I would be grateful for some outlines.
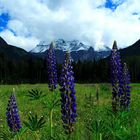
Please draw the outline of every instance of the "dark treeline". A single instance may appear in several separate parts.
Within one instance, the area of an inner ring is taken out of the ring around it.
[[[96,83],[105,82],[109,82],[109,78],[108,80],[109,74],[108,64],[107,62],[103,60],[98,60],[100,61],[87,61],[81,62],[82,61],[74,62],[73,61],[73,66],[75,74],[75,78],[76,82],[83,83]]]
[[[22,60],[18,61],[12,60],[7,59],[3,54],[0,54],[0,83],[3,84],[12,84],[31,83],[46,83],[48,78],[47,77],[47,68],[45,60],[37,58],[38,59],[35,59],[31,57],[26,60]],[[88,61],[80,62],[82,61],[74,62],[73,63],[73,67],[74,71],[75,81],[79,83],[92,83],[109,82],[109,73],[108,60],[106,59],[102,59],[104,60],[94,61]],[[140,57],[136,56],[136,57],[125,58],[125,62],[127,63],[129,68],[132,81],[133,82],[140,82]],[[58,64],[58,75],[60,75],[61,68],[61,64]]]

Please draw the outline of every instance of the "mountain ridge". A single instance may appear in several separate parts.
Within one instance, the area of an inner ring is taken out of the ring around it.
[[[21,48],[11,45],[9,45],[1,36],[0,38],[0,53],[7,57],[7,58],[12,59],[18,61],[19,60],[28,58],[30,55],[28,52]]]
[[[89,45],[86,45],[81,42],[77,40],[70,41],[66,41],[63,39],[59,39],[54,41],[55,46],[56,56],[58,63],[62,63],[64,58],[65,52],[65,51],[69,51],[71,54],[71,56],[74,61],[79,61],[77,60],[84,61],[91,61],[104,58],[108,56],[110,53],[110,49],[106,46],[105,45],[105,50],[95,51],[93,47]],[[31,54],[32,52],[32,54],[37,56],[45,58],[43,57],[45,57],[48,50],[50,46],[50,44],[47,44],[44,40],[43,42],[39,42],[41,43],[35,47],[35,48],[30,51]]]
[[[54,41],[53,41],[55,45],[55,49],[58,50],[67,51],[71,52],[76,51],[85,50],[85,51],[89,49],[89,48],[93,48],[94,50],[94,47],[90,45],[86,45],[83,43],[77,40],[67,41],[63,39],[59,39]],[[42,53],[49,49],[50,43],[49,43],[45,41],[41,41],[37,46],[30,51],[30,52],[35,53]],[[103,51],[108,50],[106,51],[110,50],[109,47],[108,47],[104,45],[101,50],[99,48],[99,51]]]
[[[121,55],[125,56],[123,57],[129,57],[127,56],[131,57],[129,56],[135,56],[133,55],[138,56],[140,55],[140,39],[136,41],[136,42],[129,46],[125,48],[121,49],[120,50]]]
[[[38,53],[28,52],[21,48],[11,45],[9,45],[1,36],[0,39],[0,54],[4,54],[6,57],[10,59],[14,59],[15,61],[22,60],[26,59],[26,60],[31,57],[38,58],[44,58],[46,56],[47,50],[43,51],[44,52]],[[88,48],[85,50],[83,50],[71,51],[71,55],[74,61],[79,61],[77,60],[84,61],[91,61],[105,58],[109,56],[110,52],[110,50],[108,51],[95,51],[93,47],[89,46],[88,46],[84,48]],[[131,45],[125,48],[121,49],[120,50],[121,55],[124,57],[136,56],[140,56],[140,39]],[[58,60],[58,62],[61,62],[62,64],[64,57],[65,53],[66,52],[59,49],[56,49],[56,56]],[[70,43],[79,44],[80,44],[80,42],[76,40]],[[60,40],[57,42],[65,43],[67,43],[63,41],[65,40]],[[46,46],[49,47],[49,46],[50,45]],[[59,45],[58,45],[59,47],[61,46]]]

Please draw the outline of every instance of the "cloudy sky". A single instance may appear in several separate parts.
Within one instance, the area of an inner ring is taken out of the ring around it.
[[[66,40],[71,40],[75,39],[79,40],[84,43],[90,45],[95,46],[95,50],[96,49],[103,45],[112,46],[113,40],[117,40],[119,48],[122,48],[132,44],[140,38],[140,0],[0,0],[0,36],[4,38],[8,43],[25,49],[30,50],[36,46],[40,41],[44,40],[48,42],[57,39],[62,38]]]

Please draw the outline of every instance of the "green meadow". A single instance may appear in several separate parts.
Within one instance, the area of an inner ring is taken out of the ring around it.
[[[27,84],[22,84],[20,85],[0,85],[0,139],[9,140],[13,139],[16,140],[78,140],[140,140],[140,84],[131,84],[131,103],[130,110],[125,112],[121,112],[114,114],[111,107],[111,97],[112,97],[110,84],[76,84],[77,110],[78,117],[77,118],[77,122],[75,125],[74,132],[70,135],[66,134],[63,128],[61,117],[61,107],[59,87],[56,92],[57,93],[50,92],[47,84],[33,84],[35,85]],[[12,134],[9,130],[6,120],[6,110],[9,98],[13,90],[15,87],[16,97],[17,103],[21,120],[22,126],[21,131],[16,134]],[[42,90],[42,94],[35,97],[28,94],[32,89],[41,92]],[[28,117],[32,115],[33,116],[37,115],[34,120],[36,121],[34,122]],[[43,115],[43,121],[42,125],[38,125],[40,120]],[[52,116],[52,124],[50,120]]]

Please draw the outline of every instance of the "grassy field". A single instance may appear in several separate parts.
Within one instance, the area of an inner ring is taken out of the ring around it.
[[[74,140],[140,140],[140,84],[131,84],[131,109],[127,112],[121,112],[117,114],[112,113],[111,108],[111,86],[108,84],[76,84],[77,108],[77,112],[78,116],[77,118],[77,122],[75,126],[75,130],[71,136],[66,135],[63,128],[61,119],[60,102],[54,107],[53,112],[53,124],[52,131],[53,139],[58,140],[65,140],[69,139]],[[50,108],[53,101],[54,93],[49,92],[47,84],[36,84],[34,85],[24,84],[22,85],[0,85],[0,132],[2,139],[12,139],[12,134],[8,131],[9,129],[7,125],[6,118],[6,111],[8,100],[13,88],[15,88],[18,107],[22,125],[22,130],[13,138],[19,140],[50,140]],[[29,129],[25,124],[24,121],[28,122],[28,118],[29,114],[37,114],[38,118],[44,116],[46,121],[45,125],[41,129],[33,130]],[[32,89],[37,89],[43,92],[43,96],[40,98],[35,100],[31,100],[31,98],[27,96],[28,94],[28,90]],[[57,91],[58,99],[60,98],[60,94],[59,90]],[[98,88],[99,98],[97,95],[97,90]]]

